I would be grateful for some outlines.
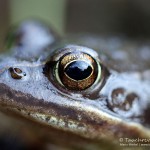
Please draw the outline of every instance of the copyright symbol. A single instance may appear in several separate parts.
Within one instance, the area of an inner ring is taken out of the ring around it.
[[[123,138],[120,138],[119,141],[122,142],[123,142]]]

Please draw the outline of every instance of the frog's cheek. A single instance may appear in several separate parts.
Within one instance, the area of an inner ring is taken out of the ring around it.
[[[144,111],[147,110],[148,102],[147,100],[148,98],[149,89],[146,82],[144,85],[145,88],[141,87],[141,82],[143,81],[137,80],[131,75],[130,77],[129,74],[121,73],[119,74],[115,72],[112,72],[112,73],[104,87],[101,91],[101,94],[107,96],[107,105],[109,109],[110,110],[118,115],[118,117],[128,119],[131,121],[134,121],[143,122],[144,115]]]
[[[133,92],[129,92],[125,89],[120,87],[121,88],[114,89],[112,92],[110,97],[108,101],[108,105],[111,110],[116,113],[124,117],[130,118],[131,117],[137,117],[141,115],[140,108],[139,109],[140,102],[140,98],[137,94]],[[137,111],[138,110],[140,111]]]

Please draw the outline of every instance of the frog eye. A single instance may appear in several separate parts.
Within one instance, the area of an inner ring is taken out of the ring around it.
[[[98,76],[101,76],[101,67],[93,57],[88,54],[81,52],[72,52],[66,54],[60,58],[54,69],[54,74],[58,82],[62,85],[71,90],[84,90],[88,88],[93,85],[96,80]]]
[[[20,79],[24,76],[26,76],[26,73],[24,72],[22,72],[22,70],[18,68],[12,67],[10,67],[9,70],[10,73],[12,78],[15,79]]]
[[[108,70],[102,63],[98,58],[98,56],[97,52],[89,48],[81,46],[75,45],[67,45],[66,47],[57,49],[58,50],[52,51],[52,52],[48,60],[44,66],[43,71],[44,75],[48,78],[50,82],[60,90],[68,94],[67,88],[69,90],[75,91],[78,92],[84,91],[82,93],[88,97],[92,94],[86,94],[91,92],[91,90],[95,92],[97,95],[102,88],[105,84],[108,77],[109,77],[110,73]]]

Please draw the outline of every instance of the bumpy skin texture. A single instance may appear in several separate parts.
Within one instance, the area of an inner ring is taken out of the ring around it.
[[[115,150],[120,148],[119,138],[150,138],[149,122],[150,110],[149,112],[150,89],[150,69],[150,58],[149,45],[144,42],[144,46],[135,42],[131,42],[114,38],[108,39],[85,37],[78,39],[82,44],[95,49],[98,50],[97,52],[87,47],[74,45],[68,45],[58,49],[52,48],[52,44],[56,41],[56,36],[46,28],[35,22],[26,22],[16,31],[17,35],[22,31],[24,33],[14,45],[11,49],[11,54],[7,55],[1,55],[0,62],[0,108],[4,122],[1,126],[5,129],[5,131],[9,129],[13,136],[15,130],[18,137],[23,136],[24,141],[21,140],[22,145],[31,146],[37,145],[43,149],[55,149],[68,148],[73,149],[78,148],[87,149],[99,149],[100,146],[103,149],[108,149],[113,146]],[[55,65],[65,53],[75,51],[80,52],[84,52],[90,55],[101,65],[102,71],[100,79],[97,82],[87,89],[82,91],[75,91],[69,90],[60,84],[56,79],[54,73]],[[14,79],[11,74],[9,67],[18,68],[25,74],[19,79]],[[74,44],[79,42],[74,40]],[[4,130],[1,135],[5,134]]]

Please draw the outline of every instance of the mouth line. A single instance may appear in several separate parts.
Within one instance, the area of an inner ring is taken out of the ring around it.
[[[87,131],[87,127],[86,124],[78,122],[79,121],[70,120],[72,119],[67,119],[62,117],[58,117],[53,115],[41,113],[35,112],[26,112],[22,110],[21,111],[22,114],[27,116],[27,115],[32,118],[39,122],[49,125],[56,128],[68,131],[80,133],[81,134],[82,132],[82,134]]]
[[[20,110],[16,108],[15,108],[6,107],[2,109],[6,111],[4,111],[6,114],[9,110],[10,115],[12,116],[14,112],[16,118],[16,114],[24,120],[24,118],[28,120],[34,122],[39,124],[37,125],[41,125],[44,127],[51,127],[61,131],[69,132],[74,134],[79,135],[86,138],[94,139],[98,139],[102,137],[108,139],[109,139],[109,136],[108,136],[110,133],[110,138],[117,138],[119,132],[123,137],[124,133],[127,137],[132,133],[134,136],[138,137],[145,136],[145,137],[149,136],[150,131],[140,125],[132,123],[127,124],[122,122],[109,121],[104,123],[104,122],[100,124],[100,121],[97,125],[84,122],[76,121],[77,120],[68,119],[58,116],[54,116],[54,115],[35,112],[24,110],[22,109]],[[0,108],[1,110],[1,106]],[[113,133],[112,131],[113,129]]]

